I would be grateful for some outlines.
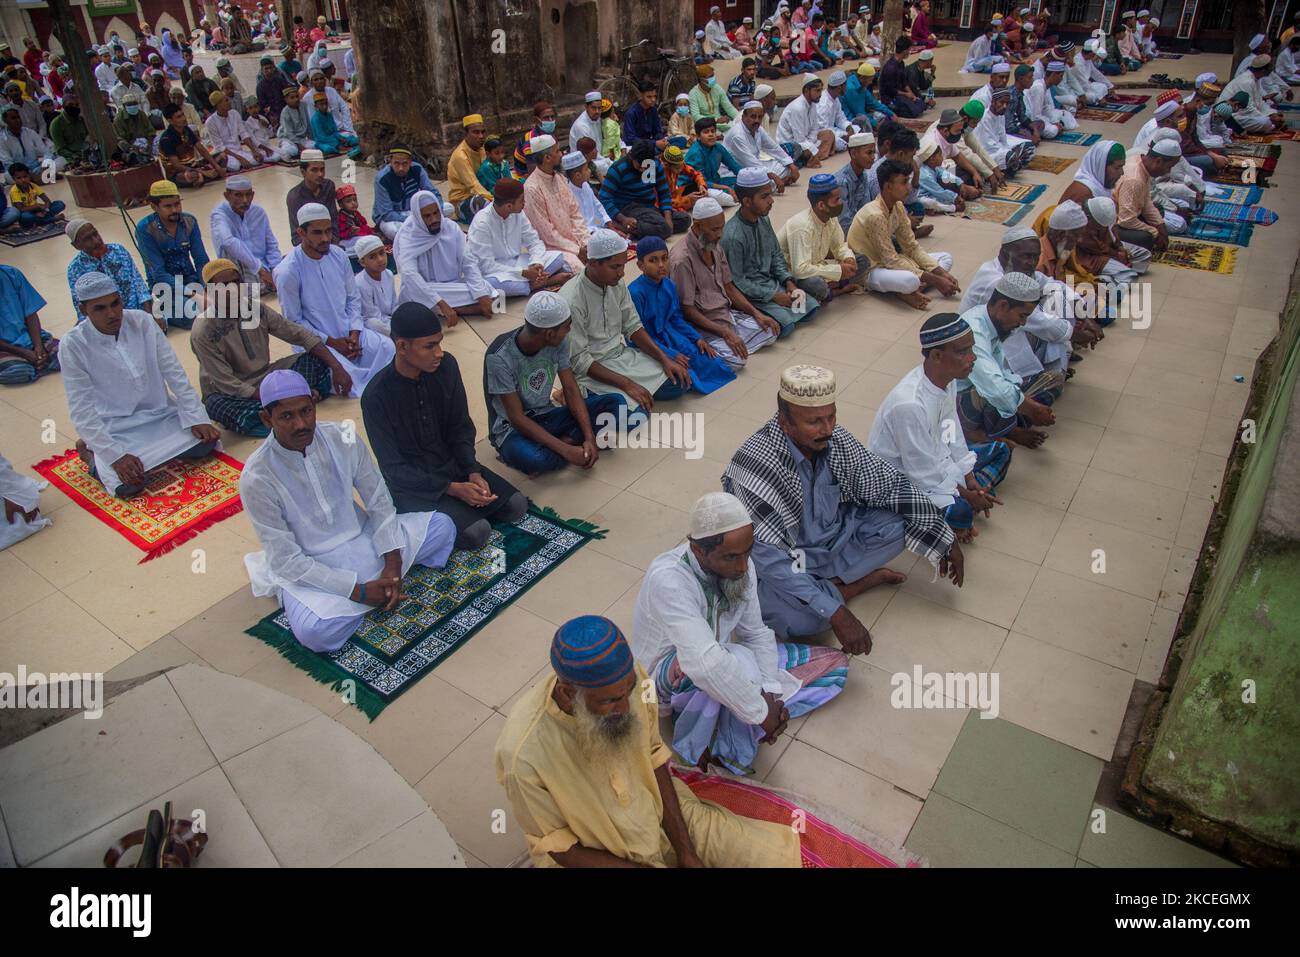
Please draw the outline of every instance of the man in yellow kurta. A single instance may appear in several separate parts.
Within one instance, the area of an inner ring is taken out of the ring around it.
[[[613,622],[594,615],[571,619],[556,632],[550,653],[555,674],[538,683],[514,706],[496,744],[495,769],[525,834],[533,864],[550,867],[800,867],[799,836],[791,826],[740,817],[717,805],[700,799],[669,773],[670,752],[660,737],[654,684],[635,663],[627,641]]]
[[[866,256],[855,254],[848,244],[838,216],[843,212],[842,192],[835,176],[827,173],[819,173],[810,178],[807,190],[809,207],[788,219],[777,235],[783,252],[798,287],[823,304],[837,295],[860,291],[871,263]]]
[[[492,193],[486,189],[478,179],[477,172],[486,155],[483,146],[486,136],[484,121],[480,114],[473,114],[463,118],[464,138],[450,154],[447,170],[449,188],[448,199],[455,206],[458,221],[469,224],[476,212],[493,202]]]

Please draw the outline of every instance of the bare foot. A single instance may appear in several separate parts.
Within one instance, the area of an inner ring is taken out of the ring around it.
[[[1007,436],[1018,445],[1024,446],[1033,449],[1040,447],[1049,436],[1046,432],[1035,429],[1016,427]]]
[[[928,308],[930,303],[930,299],[919,291],[911,293],[899,293],[899,298],[917,310],[924,310]]]
[[[927,237],[932,233],[934,228],[933,224],[925,224],[914,228],[914,236],[919,239]]]
[[[832,583],[836,585],[844,600],[846,601],[875,587],[883,585],[895,585],[903,583],[908,578],[905,574],[886,567],[882,567],[873,571],[857,581],[846,583],[838,578],[832,579]]]
[[[957,542],[961,544],[970,544],[979,533],[973,527],[964,529],[954,528],[955,537]]]

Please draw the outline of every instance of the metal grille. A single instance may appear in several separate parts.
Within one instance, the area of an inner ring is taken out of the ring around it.
[[[937,19],[944,20],[959,20],[961,14],[962,0],[932,0],[931,13],[932,21]]]
[[[1232,12],[1233,4],[1232,0],[1208,0],[1202,7],[1202,13],[1198,26],[1199,30],[1216,31],[1232,31]]]
[[[1064,7],[1064,21],[1070,23],[1079,23],[1095,25],[1099,22],[1103,5],[1101,0],[1071,0]]]

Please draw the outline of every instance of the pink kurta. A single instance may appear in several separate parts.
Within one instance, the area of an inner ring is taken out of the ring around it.
[[[528,176],[524,183],[525,199],[525,215],[547,248],[562,251],[570,270],[575,272],[583,268],[578,252],[586,246],[591,232],[571,191],[566,177],[560,172],[550,176],[538,169]]]

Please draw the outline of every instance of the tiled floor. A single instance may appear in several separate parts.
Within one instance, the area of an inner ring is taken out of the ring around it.
[[[872,656],[853,661],[848,688],[836,702],[793,726],[759,763],[763,779],[799,791],[938,864],[1174,863],[1186,846],[1111,813],[1106,835],[1086,830],[1098,768],[1110,758],[1134,681],[1158,676],[1240,415],[1255,357],[1273,334],[1300,236],[1298,146],[1290,145],[1263,203],[1282,215],[1238,255],[1231,277],[1156,266],[1149,275],[1153,313],[1149,329],[1116,325],[1080,365],[1057,409],[1059,422],[1043,450],[1017,452],[997,510],[967,554],[968,584],[959,592],[902,558],[907,584],[862,595],[851,604],[876,637]],[[195,575],[189,547],[140,567],[131,547],[52,488],[41,499],[55,526],[0,555],[0,569],[13,599],[0,608],[0,670],[110,670],[113,677],[196,661],[283,691],[343,723],[374,745],[434,809],[473,864],[506,865],[525,846],[492,773],[491,746],[514,699],[546,670],[546,645],[556,625],[578,613],[602,612],[628,628],[641,573],[655,555],[682,539],[689,504],[716,481],[736,445],[771,415],[780,368],[802,360],[833,367],[841,387],[840,421],[864,439],[882,396],[918,358],[915,336],[923,315],[876,296],[845,299],[753,360],[737,381],[711,396],[682,399],[673,408],[704,414],[704,457],[687,461],[679,450],[624,450],[608,454],[593,471],[526,479],[502,465],[483,441],[480,456],[540,503],[612,529],[521,600],[372,723],[243,631],[272,607],[247,592],[241,557],[255,545],[246,515],[223,522],[192,542],[206,552],[206,574]],[[73,444],[59,377],[0,393],[0,448],[21,469]],[[941,711],[891,708],[891,675],[918,664],[928,671],[992,670],[1000,674],[1001,712],[997,721],[980,720],[962,703]],[[0,253],[22,268],[49,302],[41,318],[57,336],[72,326],[62,239]],[[523,302],[515,301],[506,316],[460,325],[446,340],[463,367],[476,426],[486,432],[480,368],[487,342],[519,321]],[[996,251],[1000,226],[940,217],[927,249],[951,251],[963,283]],[[289,235],[281,196],[297,179],[290,169],[252,174],[278,236]],[[1127,125],[1084,123],[1084,130],[1130,143],[1155,101]],[[361,421],[357,402],[331,399],[319,410],[325,419]],[[186,207],[204,222],[221,194],[212,189],[185,195]],[[776,200],[775,225],[805,206],[802,185]],[[101,210],[88,215],[112,242],[126,238],[120,218]],[[1057,176],[1029,172],[1025,179],[1050,185],[1040,205],[1053,201],[1075,170]],[[182,332],[170,340],[192,379],[197,366]],[[255,443],[227,436],[228,452],[245,460]],[[370,208],[372,172],[358,175],[363,208]],[[1079,158],[1083,148],[1046,144],[1043,152]],[[1165,72],[1191,75],[1188,59],[1160,63]],[[1227,57],[1204,58],[1211,68],[1226,72]]]

